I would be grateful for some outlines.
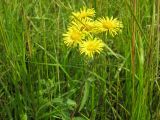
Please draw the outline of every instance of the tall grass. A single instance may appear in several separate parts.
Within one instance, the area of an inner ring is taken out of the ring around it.
[[[0,86],[0,119],[9,120],[39,120],[37,119],[46,120],[114,120],[160,120],[160,81],[159,83],[160,43],[160,2],[156,0],[96,0],[69,0],[9,0],[1,0],[0,3]],[[121,34],[113,38],[104,36],[103,37],[109,47],[104,54],[92,61],[87,61],[74,49],[69,49],[64,45],[62,35],[66,30],[67,25],[69,22],[69,16],[72,11],[78,10],[84,5],[89,7],[93,7],[96,11],[96,17],[106,16],[115,17],[123,21],[124,28]]]

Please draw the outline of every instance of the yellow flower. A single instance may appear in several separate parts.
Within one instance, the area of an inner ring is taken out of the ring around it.
[[[81,8],[79,12],[72,12],[72,16],[73,14],[72,18],[76,17],[78,19],[88,18],[96,16],[95,15],[95,10],[92,8],[88,9],[85,7],[82,8],[82,10]]]
[[[97,25],[96,24],[93,20],[89,19],[83,19],[79,21],[72,21],[72,25],[76,27],[80,30],[84,32],[85,33],[97,33]]]
[[[117,18],[114,19],[112,16],[111,18],[107,17],[103,18],[105,17],[101,18],[97,21],[97,23],[99,27],[99,31],[104,32],[109,32],[109,34],[113,36],[113,37],[119,33],[117,32],[121,32],[121,30],[123,27],[123,25],[121,21],[117,20]]]
[[[84,34],[79,30],[75,27],[71,26],[70,28],[69,26],[67,33],[62,35],[64,36],[64,43],[69,47],[74,47],[81,43],[84,36]]]
[[[96,53],[100,54],[103,50],[104,45],[106,45],[102,42],[103,41],[96,38],[91,38],[86,41],[83,41],[80,45],[80,53],[83,54],[83,53],[90,58],[93,58],[94,54]]]

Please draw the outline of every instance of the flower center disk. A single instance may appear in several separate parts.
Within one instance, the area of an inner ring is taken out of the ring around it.
[[[80,40],[81,38],[81,37],[80,33],[77,32],[73,32],[71,35],[71,39],[74,40]]]

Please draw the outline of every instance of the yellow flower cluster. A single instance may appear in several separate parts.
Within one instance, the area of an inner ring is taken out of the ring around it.
[[[94,54],[98,53],[99,54],[102,52],[105,45],[105,44],[101,39],[97,37],[99,33],[105,32],[110,34],[113,37],[118,34],[119,31],[120,33],[123,27],[122,22],[118,20],[115,17],[115,20],[112,16],[111,18],[107,17],[99,18],[96,20],[94,20],[95,14],[96,13],[94,9],[92,8],[88,8],[84,7],[77,12],[72,12],[70,24],[68,26],[67,31],[64,35],[63,33],[64,41],[64,43],[69,47],[77,47],[77,45],[79,49],[81,54],[83,54],[89,57],[89,58],[93,58]]]

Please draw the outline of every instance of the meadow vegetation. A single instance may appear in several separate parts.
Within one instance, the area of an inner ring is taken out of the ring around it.
[[[0,0],[0,120],[160,120],[160,0]],[[95,11],[93,16],[92,20],[88,19],[83,21],[76,12],[82,10],[84,7]],[[103,28],[99,31],[100,23],[106,20],[115,20],[114,24],[119,25],[116,29],[110,31]],[[86,27],[86,23],[92,26],[96,25],[99,27],[88,32]],[[70,34],[74,31],[72,38],[81,38],[75,43],[69,39]],[[77,31],[77,28],[68,28],[71,24],[84,31]],[[86,47],[88,44],[93,51],[90,52]],[[76,20],[71,22],[71,18]],[[94,38],[91,34],[95,34]],[[78,36],[82,33],[83,32],[82,36]],[[82,43],[80,40],[83,38]]]

